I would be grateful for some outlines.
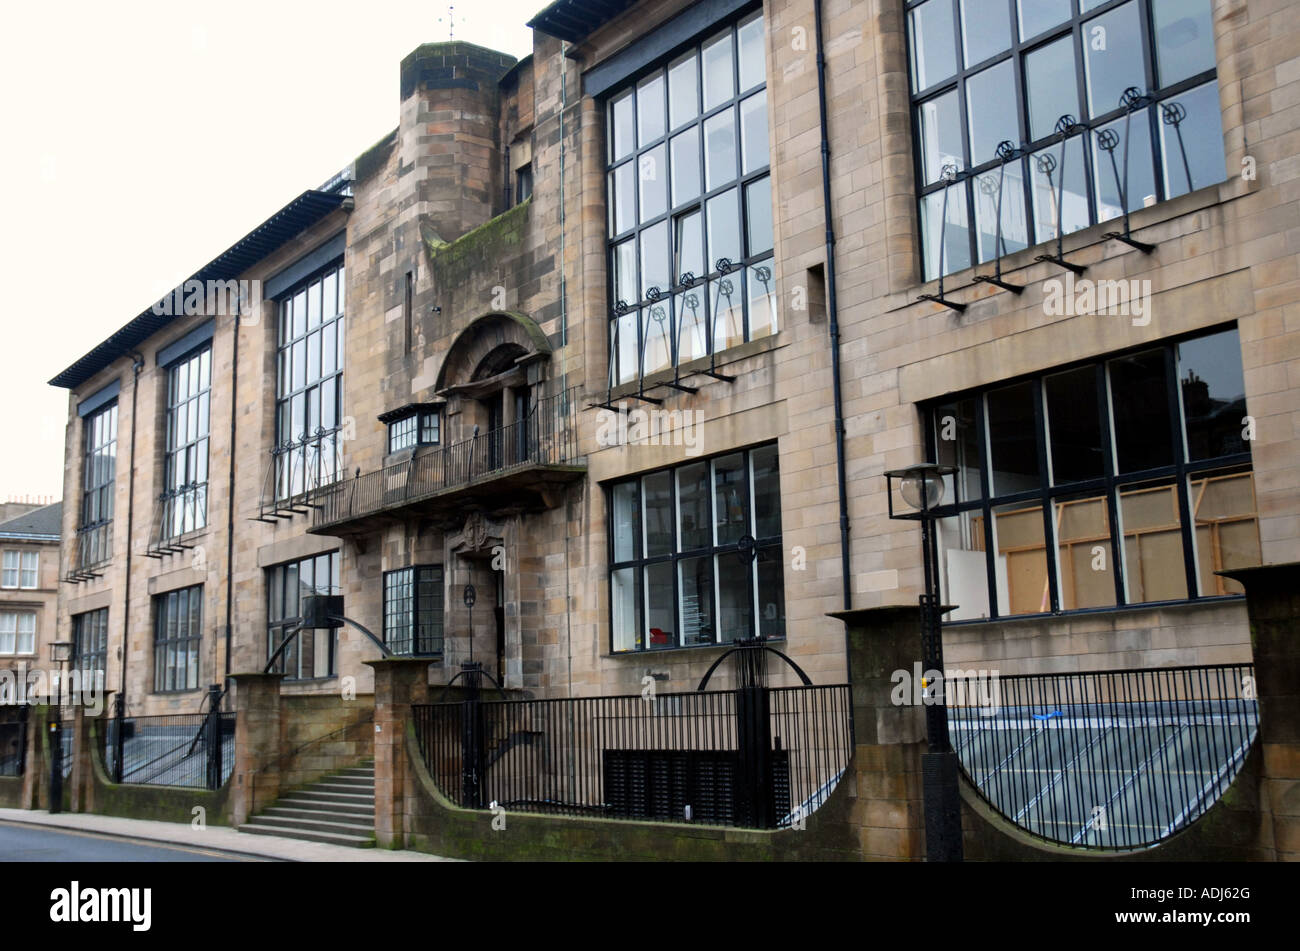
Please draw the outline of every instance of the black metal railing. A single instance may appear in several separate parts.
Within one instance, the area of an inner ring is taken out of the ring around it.
[[[1218,800],[1236,776],[1257,733],[1259,713],[1255,696],[1252,664],[1236,664],[944,680],[944,692],[953,742],[968,778],[997,810],[1027,831],[1051,841],[1092,849],[1131,849],[1152,846],[1193,822]]]
[[[110,561],[112,554],[112,519],[80,526],[76,531],[73,543],[69,570],[65,580],[79,582],[89,580],[100,576],[98,569]]]
[[[74,763],[75,720],[70,717],[66,717],[60,720],[59,736],[60,740],[60,763],[62,776],[65,781],[70,777]]]
[[[462,441],[413,455],[409,460],[364,473],[322,489],[312,500],[317,508],[315,525],[327,525],[374,513],[419,500],[491,476],[534,465],[561,465],[579,459],[576,419],[578,388],[571,388],[552,397],[540,399],[527,416],[511,424]]]
[[[115,718],[101,720],[101,750],[108,774],[127,784],[160,785],[215,789],[225,784],[233,770],[235,713],[231,712]],[[119,772],[118,755],[122,758]]]
[[[796,826],[825,800],[848,765],[853,743],[848,685],[766,689],[766,722],[757,731],[741,690],[544,700],[447,702],[414,707],[416,731],[425,764],[441,792],[460,806],[611,819],[674,821],[761,828]],[[755,734],[765,735],[758,757],[767,764],[757,786],[746,782],[745,772]]]
[[[272,449],[259,504],[259,520],[269,521],[275,518],[291,518],[296,514],[306,514],[317,506],[317,497],[323,492],[327,494],[343,475],[342,452],[345,433],[343,426],[327,429],[319,428],[313,433],[305,433]]]
[[[155,502],[150,539],[145,554],[156,558],[193,547],[179,542],[185,534],[205,527],[207,512],[207,482],[188,484],[162,493]]]
[[[0,776],[17,777],[24,774],[26,758],[28,708],[25,704],[0,709]]]

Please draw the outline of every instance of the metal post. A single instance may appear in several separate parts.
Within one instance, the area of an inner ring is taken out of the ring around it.
[[[49,814],[61,813],[62,791],[62,727],[59,718],[60,705],[56,705],[53,710],[54,719],[49,721],[48,726],[50,749],[49,804]]]
[[[927,496],[923,493],[921,516],[925,592],[920,599],[923,670],[938,674],[931,691],[927,682],[925,696],[925,711],[928,750],[922,756],[923,786],[928,862],[957,862],[963,860],[963,854],[957,756],[950,743],[944,687],[942,636],[937,571],[937,542]]]
[[[222,725],[220,711],[222,692],[220,685],[214,684],[209,686],[209,709],[206,723],[207,767],[207,789],[218,790],[222,783]]]
[[[774,801],[771,724],[769,695],[765,674],[765,654],[761,638],[737,640],[735,658],[735,708],[738,758],[738,783],[736,791],[736,822],[756,828],[773,828],[776,823]]]
[[[113,782],[120,785],[123,781],[124,768],[125,706],[125,697],[120,692],[114,699],[115,706],[113,727],[114,731],[113,741],[114,759],[112,773]]]
[[[462,758],[462,803],[465,808],[479,809],[484,807],[482,786],[483,768],[483,712],[480,695],[480,663],[466,662],[461,668],[464,673],[468,694],[467,699],[462,703],[461,734]]]

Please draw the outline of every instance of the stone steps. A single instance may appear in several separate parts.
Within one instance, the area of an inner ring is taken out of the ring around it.
[[[361,848],[374,847],[374,777],[373,762],[349,768],[282,796],[272,805],[240,826],[240,831],[252,834],[271,835]]]

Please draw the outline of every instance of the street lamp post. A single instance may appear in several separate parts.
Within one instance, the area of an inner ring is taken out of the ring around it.
[[[942,632],[939,587],[937,540],[934,528],[934,511],[944,499],[945,477],[955,475],[955,467],[932,464],[918,464],[905,469],[886,472],[889,518],[919,521],[922,535],[923,591],[919,599],[925,715],[927,735],[927,751],[922,758],[927,850],[927,860],[937,862],[963,861],[957,755],[950,744],[944,692]],[[896,512],[894,506],[895,483],[910,511]],[[956,500],[956,482],[953,478],[954,504]]]
[[[72,660],[73,644],[69,641],[59,641],[51,643],[51,659],[59,668],[57,684],[54,692],[51,718],[48,724],[49,744],[50,742],[49,811],[52,815],[61,812],[63,767],[62,730],[62,696],[65,680],[65,667]]]

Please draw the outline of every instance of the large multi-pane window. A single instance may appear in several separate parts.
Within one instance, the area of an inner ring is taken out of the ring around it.
[[[612,650],[616,652],[710,645],[761,635],[774,639],[785,635],[779,460],[775,443],[659,471],[612,484],[608,489]]]
[[[162,503],[162,537],[171,538],[206,526],[209,447],[209,424],[211,369],[211,346],[205,346],[168,367],[167,375],[166,451]]]
[[[773,209],[770,182],[764,20],[757,14],[725,28],[613,95],[608,101],[607,188],[609,254],[611,383],[623,383],[776,332],[777,314],[773,266]]]
[[[115,402],[83,418],[84,444],[82,494],[77,555],[78,567],[87,567],[107,561],[111,555],[113,503],[117,440],[117,403]]]
[[[271,567],[267,571],[268,611],[268,657],[276,651],[295,627],[301,614],[302,598],[306,596],[340,594],[340,552],[334,551]],[[336,676],[337,630],[314,629],[300,631],[278,659],[275,670],[286,675],[286,679],[320,679]]]
[[[970,620],[1195,599],[1241,593],[1241,586],[1214,572],[1260,564],[1261,554],[1239,339],[1236,329],[1227,329],[1056,370],[941,401],[927,410],[932,459],[956,468],[936,515],[943,603],[957,605],[949,620]]]
[[[443,569],[441,565],[421,565],[384,573],[384,641],[396,655],[440,655],[443,651],[444,623],[444,600]]]
[[[7,588],[36,589],[39,585],[39,559],[37,551],[4,550],[2,558],[2,568],[0,568],[0,587]]]
[[[1226,179],[1210,0],[925,0],[907,3],[910,70],[925,278],[938,276],[941,239],[945,274],[1024,248],[1123,214]],[[1130,117],[1121,98],[1132,87],[1145,97]],[[1062,140],[1057,131],[1062,116],[1070,116],[1080,128]],[[1004,165],[998,147],[1006,141],[1016,150]],[[1000,206],[1002,245],[996,239]],[[946,186],[945,167],[956,179]],[[1127,173],[1126,201],[1120,201]]]
[[[28,610],[10,611],[0,611],[0,655],[22,655],[35,653],[36,621],[36,612]]]
[[[106,671],[107,657],[108,609],[104,608],[73,616],[74,667],[86,675],[97,676],[101,683]]]
[[[202,584],[169,592],[154,598],[155,624],[154,651],[154,692],[177,692],[197,689],[199,685],[200,650],[202,639]]]
[[[341,262],[300,285],[280,301],[277,366],[276,489],[278,498],[289,498],[316,487],[334,482],[341,472],[342,379],[344,346],[344,314],[345,272]]]

